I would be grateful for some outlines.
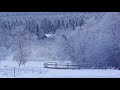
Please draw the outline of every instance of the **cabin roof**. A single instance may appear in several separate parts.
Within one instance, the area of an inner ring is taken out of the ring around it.
[[[45,36],[49,38],[49,37],[53,37],[55,35],[53,34],[45,34]]]

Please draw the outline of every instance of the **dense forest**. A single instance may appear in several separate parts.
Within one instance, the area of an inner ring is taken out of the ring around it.
[[[120,66],[120,60],[119,62],[120,54],[120,13],[118,12],[71,12],[73,13],[67,12],[20,12],[16,13],[10,12],[6,12],[2,13],[1,11],[0,16],[0,60],[13,60],[18,62],[19,66],[23,65],[28,62],[27,61],[31,60],[46,61],[44,60],[57,61],[71,61],[76,64],[80,64],[83,68],[107,68],[112,67],[119,68]],[[44,35],[47,35],[45,34],[55,35],[51,38],[47,38],[43,39]]]

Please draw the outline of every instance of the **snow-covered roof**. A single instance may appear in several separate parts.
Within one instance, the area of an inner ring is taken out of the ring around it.
[[[54,34],[45,34],[45,36],[47,36],[49,38],[54,36]]]

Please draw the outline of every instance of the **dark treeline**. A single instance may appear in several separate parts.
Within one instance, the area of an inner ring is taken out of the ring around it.
[[[56,16],[56,17],[49,15],[49,17],[45,17],[44,15],[39,15],[41,13],[36,13],[37,15],[31,14],[31,13],[27,15],[23,13],[19,15],[19,13],[2,13],[0,19],[0,49],[5,51],[3,51],[2,50],[1,55],[0,59],[3,60],[4,60],[6,56],[8,51],[10,50],[10,52],[14,52],[16,55],[14,56],[16,61],[17,60],[20,61],[20,64],[26,62],[27,58],[25,57],[28,57],[30,53],[28,54],[29,53],[25,50],[27,46],[28,48],[30,44],[28,43],[32,42],[36,42],[34,38],[38,37],[37,38],[38,41],[42,39],[42,36],[44,36],[44,34],[55,34],[58,29],[66,29],[70,28],[74,30],[75,30],[75,27],[80,26],[82,26],[84,23],[84,21],[81,15],[61,16]],[[24,16],[21,16],[22,15]]]

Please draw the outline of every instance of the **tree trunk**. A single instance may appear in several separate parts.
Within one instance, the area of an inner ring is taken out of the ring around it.
[[[20,60],[19,67],[21,66],[21,62]]]

